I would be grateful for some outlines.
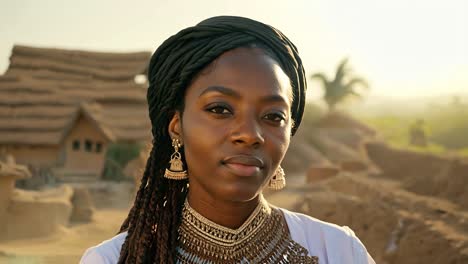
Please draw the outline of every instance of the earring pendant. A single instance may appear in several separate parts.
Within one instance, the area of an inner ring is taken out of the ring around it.
[[[172,144],[174,148],[174,152],[171,156],[171,160],[169,162],[171,167],[167,168],[166,168],[164,176],[165,178],[175,180],[183,180],[188,178],[188,176],[187,171],[183,169],[183,163],[181,157],[181,155],[178,150],[182,146],[179,140],[180,139],[173,139]]]
[[[286,185],[285,174],[283,169],[280,165],[277,170],[273,176],[270,180],[268,186],[271,189],[275,190],[279,190],[283,189]]]

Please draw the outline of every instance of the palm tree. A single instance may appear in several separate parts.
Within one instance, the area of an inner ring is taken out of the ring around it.
[[[312,79],[317,79],[322,82],[325,92],[324,99],[327,104],[330,111],[334,110],[337,104],[352,96],[361,98],[363,96],[356,89],[357,86],[360,86],[364,88],[368,88],[368,84],[366,80],[362,78],[351,76],[351,69],[347,68],[348,59],[346,58],[339,63],[334,79],[330,80],[324,73],[316,73],[311,76]]]

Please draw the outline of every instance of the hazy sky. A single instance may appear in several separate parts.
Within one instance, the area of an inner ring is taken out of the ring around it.
[[[285,1],[263,0],[243,0],[229,1],[211,0],[183,1],[155,0],[151,1],[89,0],[72,1],[60,0],[0,0],[0,73],[6,70],[13,44],[105,51],[136,51],[143,50],[154,51],[161,42],[184,27],[191,26],[208,17],[218,15],[237,15],[249,17],[273,25],[285,33],[298,47],[308,75],[320,71],[331,74],[340,60],[347,56],[356,73],[368,79],[372,89],[368,94],[373,96],[388,95],[393,97],[468,94],[468,0],[394,0],[390,1],[362,0],[293,0]],[[317,82],[308,82],[311,96],[319,96],[321,92]]]

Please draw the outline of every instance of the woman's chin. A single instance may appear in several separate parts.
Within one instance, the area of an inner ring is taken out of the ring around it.
[[[235,185],[231,186],[224,186],[223,190],[219,193],[220,198],[226,201],[239,202],[246,202],[251,200],[258,196],[258,195],[261,191],[261,186],[250,186]]]

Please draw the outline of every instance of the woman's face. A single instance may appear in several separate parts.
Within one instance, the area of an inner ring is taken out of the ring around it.
[[[292,90],[289,78],[275,61],[258,48],[239,48],[227,52],[222,55],[197,76],[187,90],[185,96],[185,108],[181,117],[177,112],[168,127],[172,137],[180,138],[184,146],[184,152],[188,170],[190,189],[190,195],[207,197],[214,199],[235,202],[247,201],[256,197],[275,172],[284,156],[289,144],[292,124],[290,111],[292,98]]]

